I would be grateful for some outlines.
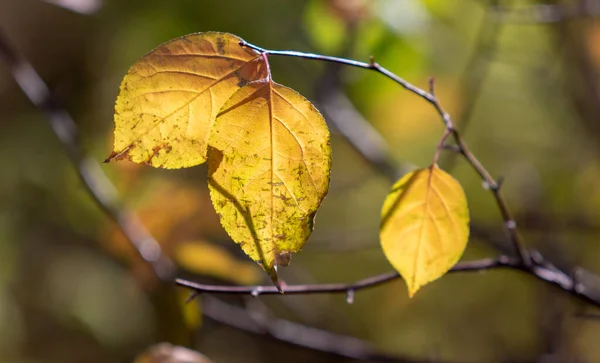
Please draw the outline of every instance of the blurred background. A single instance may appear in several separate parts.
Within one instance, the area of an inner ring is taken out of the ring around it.
[[[79,137],[78,146],[66,149],[87,167],[103,160],[111,152],[113,124],[112,112],[120,81],[132,63],[159,44],[188,33],[213,30],[233,33],[260,47],[314,52],[367,61],[372,54],[377,62],[424,89],[430,76],[435,76],[439,100],[453,116],[472,150],[494,176],[502,176],[504,192],[527,245],[569,272],[577,265],[588,274],[600,273],[600,0],[493,1],[477,0],[200,0],[0,0],[0,32],[2,40],[28,60],[53,92],[53,110],[64,109],[73,116]],[[142,352],[164,342],[194,349],[216,362],[349,362],[354,360],[335,350],[373,352],[372,360],[423,362],[600,362],[600,310],[525,274],[508,270],[448,275],[422,289],[412,300],[401,280],[357,293],[352,300],[340,295],[237,297],[203,296],[186,305],[189,292],[160,281],[117,226],[93,200],[43,112],[24,95],[5,61],[0,69],[0,361],[17,363],[130,362],[202,362],[202,357],[162,345],[161,352],[171,360]],[[303,250],[281,274],[288,284],[347,282],[392,270],[379,248],[378,231],[381,205],[394,179],[410,169],[429,165],[444,126],[432,107],[377,73],[306,60],[270,57],[274,79],[303,93],[324,113],[332,131],[333,163],[331,189],[317,216],[315,231]],[[90,169],[100,181],[104,172],[119,192],[118,206],[134,212],[185,277],[198,282],[238,285],[269,283],[267,276],[238,249],[221,228],[208,197],[205,166],[170,171],[117,162]],[[512,252],[496,205],[476,173],[463,161],[445,150],[439,165],[454,175],[466,190],[472,217],[472,234],[463,261]]]

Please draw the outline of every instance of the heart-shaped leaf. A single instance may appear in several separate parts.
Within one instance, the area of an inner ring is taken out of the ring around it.
[[[322,116],[311,103],[295,91],[273,82],[270,78],[250,83],[242,88],[225,104],[217,117],[209,139],[209,184],[213,203],[224,227],[230,235],[252,259],[260,263],[276,282],[275,266],[288,264],[291,253],[300,251],[312,231],[314,214],[328,191],[330,162],[329,132]]]
[[[404,278],[408,287],[409,296],[413,296],[420,287],[444,275],[460,258],[466,246],[469,234],[469,215],[466,198],[463,189],[455,179],[435,165],[406,174],[396,183],[386,199],[383,207],[380,234],[381,245],[387,258],[392,265]]]

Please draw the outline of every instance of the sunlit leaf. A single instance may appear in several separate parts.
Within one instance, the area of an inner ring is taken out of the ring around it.
[[[328,189],[331,157],[329,142],[329,132],[323,118],[310,102],[293,90],[272,82],[270,78],[250,83],[242,88],[224,105],[215,122],[209,141],[209,183],[212,201],[224,227],[230,235],[252,259],[260,263],[277,284],[275,265],[287,265],[291,253],[300,251],[312,230],[314,216]]]
[[[239,45],[240,38],[230,34],[212,32],[188,35],[165,43],[143,57],[132,66],[123,80],[115,107],[115,131],[114,150],[107,160],[127,159],[137,163],[144,163],[155,167],[170,168],[188,167],[202,163],[206,160],[206,144],[211,126],[221,106],[241,87],[251,81],[263,78],[268,74],[258,52]]]
[[[260,269],[254,264],[247,260],[244,262],[236,260],[231,254],[221,247],[209,243],[205,241],[192,241],[179,244],[175,249],[174,258],[178,265],[190,272],[202,275],[208,275],[226,281],[241,285],[247,285],[259,283],[261,279]]]
[[[124,78],[115,109],[115,148],[109,159],[125,159],[158,167],[177,168],[195,165],[209,159],[209,180],[212,201],[225,229],[247,254],[267,271],[278,287],[276,266],[288,264],[291,254],[300,250],[312,231],[314,216],[328,189],[330,166],[329,132],[323,118],[310,102],[293,90],[272,82],[267,56],[239,44],[241,39],[227,33],[205,33],[189,35],[164,44],[138,61]],[[198,266],[189,259],[179,259],[198,270]]]
[[[383,206],[380,238],[383,250],[390,263],[403,277],[408,287],[409,296],[413,296],[420,287],[444,275],[460,258],[466,246],[469,234],[469,216],[466,198],[463,189],[454,178],[433,164],[428,168],[417,170],[407,174],[394,185]]]

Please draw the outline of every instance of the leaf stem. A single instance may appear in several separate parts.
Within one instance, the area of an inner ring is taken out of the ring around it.
[[[433,163],[435,166],[438,162],[441,151],[441,150],[445,148],[445,143],[447,139],[451,134],[450,130],[449,129],[445,129],[445,131],[437,147],[434,156]]]

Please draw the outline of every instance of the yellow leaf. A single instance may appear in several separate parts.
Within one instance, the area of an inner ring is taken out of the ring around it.
[[[178,265],[186,270],[197,274],[215,277],[230,282],[241,285],[246,285],[255,284],[261,281],[260,269],[254,264],[248,261],[246,262],[238,261],[229,253],[224,249],[218,246],[210,244],[204,241],[184,242],[177,246],[174,253],[174,258]]]
[[[411,297],[422,286],[444,275],[460,258],[466,246],[469,234],[469,216],[466,198],[463,189],[455,179],[435,165],[409,173],[395,183],[383,206],[380,233],[381,245],[388,260],[405,280]]]
[[[331,156],[328,130],[323,118],[313,105],[297,92],[274,82],[269,78],[248,84],[242,88],[225,104],[217,117],[209,141],[209,184],[212,201],[224,227],[234,241],[240,244],[245,253],[261,264],[277,285],[276,265],[288,265],[292,253],[300,250],[312,231],[314,214],[328,191]]]
[[[121,83],[120,92],[115,105],[115,131],[114,150],[107,160],[127,159],[137,163],[144,163],[155,167],[170,168],[188,167],[203,163],[206,159],[206,145],[213,121],[222,105],[241,87],[249,82],[266,77],[267,70],[260,54],[252,49],[238,45],[241,39],[231,34],[212,32],[189,35],[167,42],[143,57],[131,67]]]

